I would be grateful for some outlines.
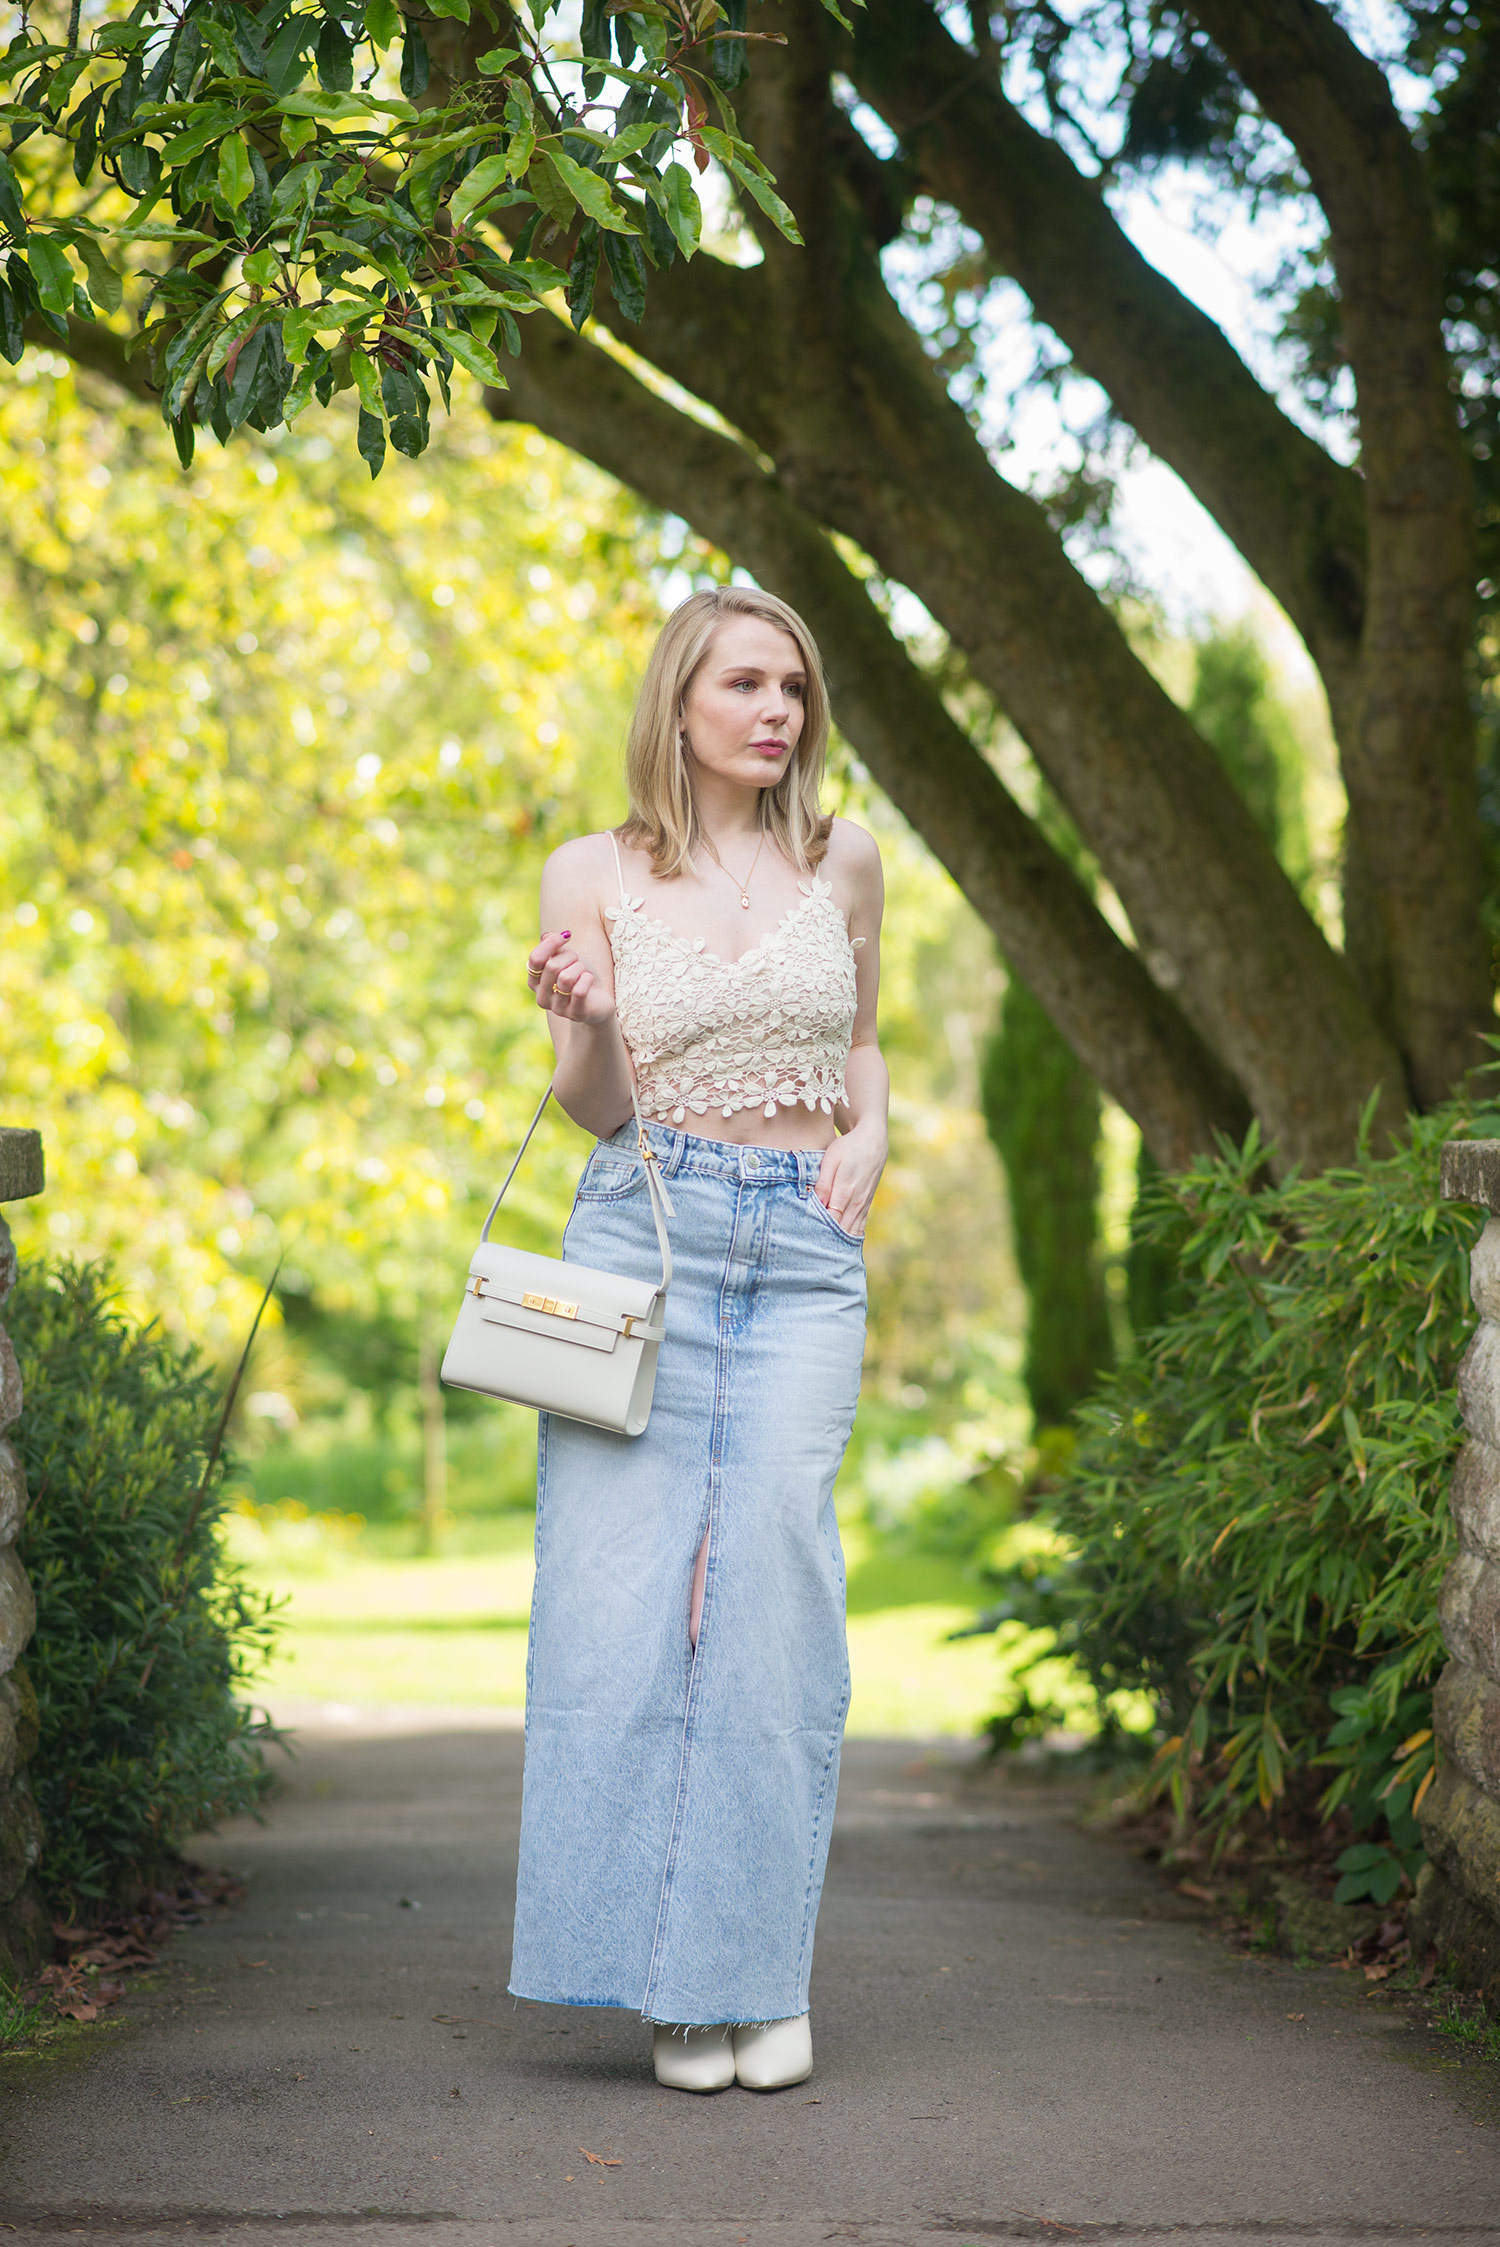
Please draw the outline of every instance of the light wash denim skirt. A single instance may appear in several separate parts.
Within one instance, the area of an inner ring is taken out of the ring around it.
[[[677,1212],[669,1227],[675,1265],[649,1427],[634,1440],[546,1414],[540,1422],[536,1574],[529,1643],[524,1792],[511,1993],[530,2000],[634,2009],[655,2022],[702,2024],[778,2020],[807,2010],[813,1936],[828,1849],[849,1683],[844,1621],[844,1567],[831,1495],[854,1418],[864,1340],[865,1276],[861,1244],[838,1226],[813,1193],[822,1155],[735,1145],[648,1125]],[[569,1259],[648,1278],[661,1269],[633,1124],[593,1151],[563,1241]],[[706,1590],[696,1650],[688,1642],[692,1570],[708,1535]]]

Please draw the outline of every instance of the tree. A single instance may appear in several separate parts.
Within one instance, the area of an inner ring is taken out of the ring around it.
[[[1077,1060],[1031,992],[1013,975],[1003,997],[999,1025],[985,1052],[980,1089],[987,1130],[1005,1168],[1017,1264],[1029,1302],[1023,1375],[1037,1431],[1065,1424],[1113,1360],[1113,1349],[1098,1238],[1100,1105],[1099,1087]]]
[[[974,14],[968,38],[923,0],[873,0],[845,31],[809,0],[783,0],[754,19],[788,44],[759,46],[737,104],[740,127],[792,211],[804,248],[765,215],[762,176],[727,167],[756,263],[703,254],[662,266],[644,295],[602,270],[590,334],[539,311],[491,413],[535,423],[675,513],[805,610],[826,647],[839,721],[866,764],[957,880],[1088,1070],[1137,1120],[1157,1161],[1173,1165],[1255,1115],[1284,1163],[1325,1164],[1347,1153],[1367,1102],[1381,1128],[1438,1099],[1477,1061],[1493,1014],[1482,916],[1488,869],[1475,767],[1476,536],[1492,547],[1495,319],[1486,276],[1496,203],[1494,9],[1405,0],[1406,66],[1427,89],[1420,116],[1403,118],[1389,76],[1320,0],[1206,0],[1168,9],[1115,0],[1069,25],[1044,6]],[[964,400],[975,396],[962,327],[931,322],[891,251],[947,241],[948,283],[1017,284],[1038,329],[1103,391],[1115,421],[1181,475],[1286,610],[1324,681],[1348,802],[1342,949],[1321,931],[1202,731],[1153,678],[1037,496],[1000,473]],[[1301,398],[1281,402],[1205,315],[1140,255],[1110,196],[1184,155],[1263,208],[1294,202],[1319,235],[1286,318],[1302,352]],[[1129,919],[1125,937],[993,768],[962,710],[893,630],[887,586],[917,595],[974,691],[1008,716]],[[77,358],[139,388],[150,378],[117,329],[57,314]],[[477,85],[492,29],[432,26],[452,85]],[[533,247],[520,211],[498,206],[490,246]],[[1340,419],[1357,438],[1357,460],[1341,459]]]

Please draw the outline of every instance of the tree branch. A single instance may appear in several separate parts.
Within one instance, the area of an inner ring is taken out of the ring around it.
[[[1326,681],[1337,726],[1354,681],[1363,602],[1365,525],[1359,479],[1295,426],[1251,374],[1217,325],[1140,255],[1110,211],[1097,184],[1081,175],[1062,148],[1035,128],[1003,97],[995,71],[977,66],[926,0],[874,0],[858,13],[848,66],[856,84],[891,126],[926,185],[979,232],[994,262],[1022,286],[1038,316],[1060,336],[1080,368],[1099,382],[1124,420],[1182,477],[1293,619]]]
[[[1357,727],[1342,749],[1352,817],[1388,940],[1392,972],[1391,1011],[1423,1101],[1437,1101],[1482,1054],[1477,1035],[1493,1023],[1480,913],[1484,874],[1466,668],[1474,621],[1473,496],[1460,441],[1442,332],[1442,270],[1426,179],[1385,77],[1318,0],[1194,0],[1193,12],[1297,151],[1329,223],[1344,342],[1356,384],[1369,531],[1368,579]]]
[[[528,420],[630,484],[652,504],[679,514],[804,612],[824,648],[838,722],[882,787],[939,857],[1089,1069],[1138,1122],[1158,1159],[1170,1167],[1211,1144],[1215,1130],[1241,1136],[1249,1117],[1242,1097],[1135,954],[1117,938],[1072,872],[1019,807],[906,654],[823,533],[742,447],[668,406],[598,347],[574,337],[558,320],[537,317],[528,326],[526,347],[507,392],[485,394],[495,418]]]
[[[641,346],[663,370],[737,421],[774,460],[789,495],[812,517],[853,537],[890,577],[917,593],[1021,732],[1121,896],[1150,969],[1232,1074],[1289,1158],[1320,1164],[1343,1156],[1360,1105],[1381,1086],[1383,1123],[1398,1123],[1407,1096],[1401,1060],[1304,908],[1218,760],[1130,647],[1117,623],[1070,561],[1038,504],[998,475],[889,296],[828,149],[828,61],[806,7],[790,25],[792,44],[762,56],[740,104],[750,131],[798,216],[808,249],[794,250],[762,227],[763,263],[752,275],[696,262],[689,275],[649,299]]]

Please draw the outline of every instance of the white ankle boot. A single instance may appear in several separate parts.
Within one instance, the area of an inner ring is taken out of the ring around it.
[[[770,2090],[800,2083],[810,2076],[812,2069],[812,2049],[809,2014],[760,2025],[736,2027],[733,2032],[734,2071],[741,2086],[757,2090]]]
[[[664,2086],[697,2093],[711,2093],[728,2087],[736,2080],[736,2038],[739,2032],[724,2026],[697,2026],[680,2028],[656,2024],[653,2034],[653,2057],[656,2080]]]

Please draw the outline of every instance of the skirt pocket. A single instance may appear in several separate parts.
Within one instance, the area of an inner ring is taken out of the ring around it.
[[[820,1222],[841,1242],[863,1253],[864,1245],[864,1236],[851,1234],[835,1219],[811,1186],[800,1188],[799,1198],[816,1220]]]

